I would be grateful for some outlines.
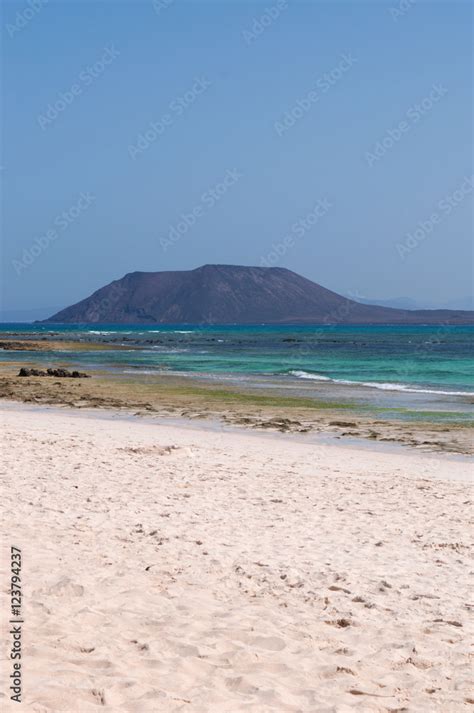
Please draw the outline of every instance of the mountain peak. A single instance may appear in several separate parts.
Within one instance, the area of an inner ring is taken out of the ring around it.
[[[409,311],[359,303],[335,293],[283,267],[263,267],[217,264],[206,264],[190,271],[132,272],[102,288],[80,302],[57,313],[45,321],[60,323],[86,323],[231,324],[278,323],[283,324],[300,323],[315,324],[438,323],[447,321],[454,324],[473,323],[474,313],[444,310]]]

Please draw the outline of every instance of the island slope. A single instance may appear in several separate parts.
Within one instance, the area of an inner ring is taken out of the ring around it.
[[[275,267],[271,268],[223,265],[205,265],[194,270],[157,272],[133,272],[101,288],[85,299],[60,311],[43,321],[49,323],[176,324],[441,324],[449,325],[474,323],[474,312],[458,310],[405,310],[365,304],[344,297],[285,268]]]

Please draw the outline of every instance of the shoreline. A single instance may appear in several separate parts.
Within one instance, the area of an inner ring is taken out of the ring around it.
[[[65,404],[34,404],[0,398],[0,412],[10,412],[44,414],[61,414],[65,412],[73,418],[86,419],[134,424],[138,423],[150,426],[177,428],[195,433],[204,432],[216,434],[244,434],[252,438],[265,438],[271,441],[298,443],[313,446],[325,446],[362,452],[367,451],[382,454],[408,455],[412,452],[425,459],[434,458],[449,462],[472,464],[474,460],[471,453],[461,453],[448,450],[439,450],[423,449],[400,441],[376,440],[361,436],[343,437],[336,431],[317,431],[302,433],[295,431],[280,431],[276,428],[260,429],[243,424],[224,421],[218,417],[197,418],[159,413],[137,412],[133,409],[100,407],[101,408],[76,407]]]
[[[417,412],[416,419],[404,418],[403,412],[394,417],[394,410],[314,398],[290,396],[267,389],[248,389],[232,383],[178,377],[170,374],[152,375],[119,375],[93,371],[91,379],[75,379],[48,377],[19,377],[17,370],[27,362],[4,362],[0,367],[0,399],[43,405],[62,406],[78,409],[90,408],[127,410],[138,414],[195,419],[208,419],[259,430],[272,430],[284,433],[325,434],[343,439],[364,439],[381,443],[397,443],[428,451],[447,452],[468,455],[474,454],[474,429],[470,423],[430,420],[430,412]],[[38,361],[30,364],[38,366]]]
[[[270,388],[276,393],[292,392],[298,398],[313,394],[332,402],[335,393],[354,403],[381,406],[393,403],[396,409],[405,402],[405,410],[418,411],[421,403],[425,403],[425,411],[433,406],[433,414],[441,413],[446,405],[446,412],[458,413],[461,419],[467,414],[453,407],[474,405],[474,389],[466,386],[457,386],[447,381],[437,384],[427,381],[403,381],[404,371],[408,374],[413,372],[413,365],[403,364],[398,380],[390,380],[382,375],[377,379],[371,379],[369,374],[355,378],[348,375],[338,377],[318,372],[302,364],[294,363],[298,352],[288,351],[283,369],[243,370],[213,370],[179,369],[179,362],[174,367],[165,361],[169,355],[178,352],[191,352],[200,330],[158,330],[160,337],[145,340],[139,331],[134,337],[122,336],[121,339],[109,336],[120,332],[96,332],[89,329],[77,333],[82,336],[72,338],[70,332],[45,334],[14,332],[6,332],[0,343],[0,357],[5,352],[30,352],[31,356],[46,360],[46,364],[69,365],[79,369],[84,368],[116,376],[128,374],[140,377],[147,375],[161,376],[165,375],[205,382],[227,383],[238,388],[243,381],[245,388]],[[197,354],[210,354],[211,366],[216,344],[227,340],[208,336],[198,346]],[[130,364],[118,358],[124,352],[136,353],[138,358],[130,357]],[[97,359],[101,352],[112,354],[108,363]],[[296,337],[287,337],[281,341],[296,344],[303,341]],[[7,364],[24,365],[24,361],[2,361],[0,365]],[[189,334],[193,337],[181,339],[177,335]],[[90,352],[90,362],[81,360]],[[156,361],[162,353],[164,362]],[[118,352],[115,362],[113,352]],[[41,365],[31,362],[32,367]],[[143,334],[154,334],[145,330]]]

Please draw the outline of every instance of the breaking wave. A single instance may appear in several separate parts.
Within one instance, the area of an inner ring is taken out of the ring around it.
[[[329,382],[345,385],[352,385],[380,389],[378,390],[407,392],[412,393],[457,396],[474,396],[474,392],[462,391],[452,391],[432,389],[417,387],[409,384],[378,382],[366,382],[332,378],[302,370],[293,370],[287,373],[295,377],[309,380]]]

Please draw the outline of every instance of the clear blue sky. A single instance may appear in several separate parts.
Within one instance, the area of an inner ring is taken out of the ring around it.
[[[472,294],[472,5],[468,2],[283,2],[119,1],[46,2],[36,8],[25,2],[4,2],[2,22],[3,68],[2,109],[3,118],[2,309],[62,308],[128,272],[194,268],[204,263],[265,264],[288,267],[334,290],[370,298],[413,297],[421,303],[443,303]],[[187,224],[177,227],[185,214]]]

